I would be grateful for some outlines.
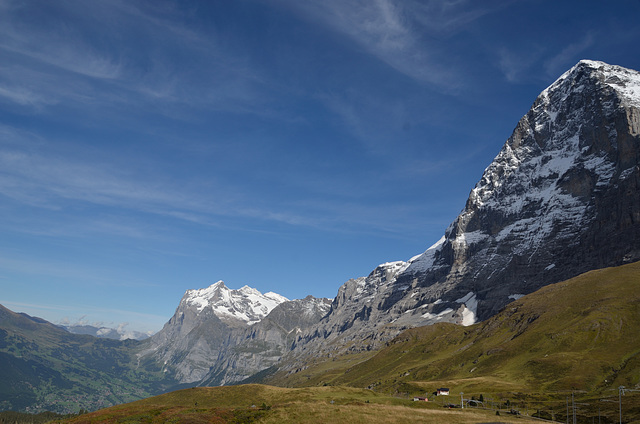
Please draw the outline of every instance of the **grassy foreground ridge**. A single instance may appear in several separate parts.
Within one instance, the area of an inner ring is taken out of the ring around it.
[[[235,386],[187,389],[83,415],[63,422],[80,424],[99,423],[290,423],[360,423],[364,424],[389,423],[415,423],[434,422],[446,424],[451,423],[476,423],[498,421],[508,423],[532,423],[537,421],[505,414],[497,418],[495,411],[448,409],[434,403],[417,402],[379,394],[369,390],[341,387],[283,388],[259,385]]]

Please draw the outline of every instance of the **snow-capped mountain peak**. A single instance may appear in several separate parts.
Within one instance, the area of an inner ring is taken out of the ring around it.
[[[208,287],[201,289],[188,290],[184,295],[183,302],[185,305],[195,307],[199,313],[210,307],[215,315],[222,319],[233,319],[245,322],[250,325],[257,323],[267,315],[278,305],[284,302],[288,301],[288,299],[278,294],[271,292],[263,294],[257,290],[246,285],[237,290],[227,288],[223,281],[219,281]]]
[[[558,78],[554,83],[541,93],[542,98],[546,96],[550,92],[557,90],[562,85],[568,81],[571,82],[572,76],[581,71],[586,71],[589,73],[597,73],[601,82],[616,91],[621,101],[627,105],[636,106],[640,106],[640,75],[637,71],[599,61],[587,60],[582,60]],[[575,90],[575,84],[571,83],[562,90],[565,99],[569,90]]]
[[[531,109],[518,124],[512,136],[485,171],[481,179],[471,192],[465,208],[445,233],[445,238],[421,255],[411,259],[410,273],[426,271],[434,266],[433,256],[441,254],[444,242],[452,247],[455,258],[459,253],[461,262],[466,260],[469,247],[482,244],[503,244],[507,240],[516,240],[514,254],[524,254],[547,243],[551,237],[573,239],[594,219],[594,197],[604,192],[618,180],[632,174],[636,163],[632,143],[624,133],[637,134],[639,127],[634,109],[640,106],[640,72],[597,61],[583,60],[562,75],[538,96]]]
[[[469,325],[494,315],[517,296],[530,293],[543,286],[570,278],[587,271],[640,259],[640,72],[600,62],[584,60],[572,67],[539,95],[473,189],[461,213],[445,231],[441,239],[424,252],[405,263],[383,264],[366,277],[349,280],[340,289],[329,314],[320,322],[319,329],[303,336],[296,352],[334,349],[342,343],[345,349],[355,349],[352,344],[364,341],[363,350],[378,346],[405,328],[445,321]]]

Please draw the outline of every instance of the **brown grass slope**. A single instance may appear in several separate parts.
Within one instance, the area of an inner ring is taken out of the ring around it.
[[[551,391],[573,389],[600,391],[623,385],[630,387],[640,383],[640,262],[622,266],[592,271],[567,281],[551,285],[511,303],[502,312],[486,321],[466,328],[445,323],[408,330],[401,334],[370,359],[348,369],[330,383],[382,389],[397,389],[414,382],[463,380],[486,389],[502,385],[502,390]]]
[[[449,409],[444,409],[433,403],[417,402],[380,395],[372,391],[345,387],[318,387],[290,389],[259,385],[232,386],[186,389],[86,414],[61,422],[79,424],[142,423],[261,423],[296,424],[329,422],[358,424],[395,423],[414,423],[435,422],[445,424],[464,423],[478,423],[494,421],[496,417],[494,411]],[[524,424],[536,422],[520,417],[502,415],[499,422]]]

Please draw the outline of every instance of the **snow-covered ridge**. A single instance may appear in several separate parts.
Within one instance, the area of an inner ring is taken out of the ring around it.
[[[580,62],[561,76],[550,86],[542,92],[541,96],[545,96],[551,91],[555,90],[574,74],[578,68],[587,67],[597,71],[602,75],[602,82],[617,91],[622,101],[631,106],[640,106],[640,73],[637,71],[599,61],[587,60],[581,60]]]
[[[207,308],[211,308],[214,314],[220,318],[234,318],[238,320],[243,321],[250,325],[257,323],[272,311],[275,307],[284,302],[288,301],[288,299],[278,294],[272,292],[268,292],[264,294],[253,288],[245,286],[237,290],[233,290],[226,287],[223,281],[219,281],[207,288],[201,289],[188,290],[183,297],[183,303],[189,306],[194,306],[199,313]]]
[[[306,308],[302,312],[303,314],[310,315],[314,314],[318,309],[323,315],[329,312],[331,304],[329,299],[317,298],[313,298],[309,295],[307,298],[299,301],[300,302],[304,302]]]
[[[365,302],[373,300],[380,292],[387,289],[394,284],[396,277],[406,269],[409,264],[403,261],[386,262],[379,265],[366,277],[361,277],[348,281],[339,291],[338,297],[349,297],[354,301]]]
[[[440,250],[445,241],[445,236],[442,236],[436,243],[431,246],[424,252],[411,258],[408,262],[408,265],[405,269],[408,273],[412,273],[424,271],[433,267],[435,258],[435,254]]]

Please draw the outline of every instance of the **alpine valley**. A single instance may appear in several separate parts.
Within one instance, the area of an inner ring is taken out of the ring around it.
[[[471,192],[462,212],[430,249],[408,260],[381,264],[367,276],[344,282],[333,300],[312,298],[289,300],[274,293],[263,294],[247,286],[233,291],[220,281],[207,288],[187,291],[164,329],[144,340],[109,340],[70,333],[37,318],[0,309],[0,407],[4,409],[67,412],[82,408],[91,410],[185,387],[230,385],[248,381],[287,386],[342,384],[387,391],[425,391],[424,381],[448,381],[481,374],[494,386],[523,388],[530,383],[537,389],[602,389],[639,383],[634,366],[639,361],[640,341],[632,335],[640,321],[637,297],[640,274],[636,263],[640,258],[640,72],[595,61],[581,61],[540,94]],[[575,379],[576,361],[588,361],[595,365]],[[614,351],[601,344],[604,340],[618,347]],[[578,336],[583,329],[597,333]]]

